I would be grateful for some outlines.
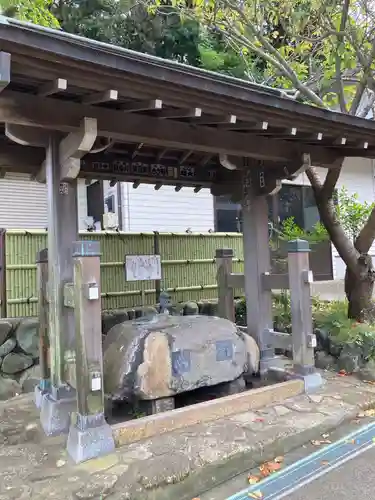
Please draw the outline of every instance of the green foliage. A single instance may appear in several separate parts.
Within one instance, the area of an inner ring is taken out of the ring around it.
[[[356,239],[369,217],[375,205],[375,203],[361,202],[359,200],[358,194],[354,194],[350,195],[344,186],[338,193],[337,216],[348,237],[353,241]]]
[[[316,301],[316,305],[313,309],[314,326],[327,332],[330,339],[334,339],[337,344],[342,345],[346,344],[359,346],[363,352],[365,361],[375,360],[375,325],[364,322],[360,323],[356,322],[347,318],[347,301],[342,301],[322,302]]]
[[[311,230],[308,231],[303,229],[296,224],[294,217],[289,217],[282,222],[280,231],[278,235],[281,240],[288,241],[296,239],[304,239],[310,242],[310,244],[318,243],[327,239],[328,238],[328,234],[324,226],[319,222],[314,225]]]
[[[40,25],[53,28],[58,28],[59,24],[56,18],[51,12],[52,0],[0,0],[0,10],[2,14],[11,17],[18,18],[19,20],[31,22]]]

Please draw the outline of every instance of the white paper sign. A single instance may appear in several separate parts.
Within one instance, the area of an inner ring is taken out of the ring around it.
[[[132,256],[130,255],[125,257],[126,281],[132,281],[161,280],[161,262],[160,255],[136,255]]]

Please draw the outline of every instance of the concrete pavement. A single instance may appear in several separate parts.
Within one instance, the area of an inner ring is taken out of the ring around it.
[[[64,438],[45,438],[38,423],[38,414],[30,398],[23,396],[0,404],[0,500],[52,499],[57,500],[97,499],[124,500],[190,500],[201,495],[218,483],[225,482],[239,474],[248,472],[251,468],[278,455],[283,455],[305,443],[339,426],[343,421],[354,419],[361,408],[375,405],[375,386],[363,383],[352,377],[340,377],[327,373],[325,387],[312,396],[301,395],[271,406],[230,416],[150,438],[118,448],[112,455],[80,465],[74,465],[68,459],[64,450]],[[226,499],[218,496],[214,500]]]

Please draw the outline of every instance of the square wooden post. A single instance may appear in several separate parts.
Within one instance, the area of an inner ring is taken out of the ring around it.
[[[50,364],[51,380],[50,392],[43,398],[40,417],[42,427],[47,435],[56,435],[68,432],[70,423],[70,414],[75,408],[75,391],[65,382],[65,354],[68,346],[74,342],[74,313],[71,309],[64,307],[64,284],[73,280],[72,242],[77,240],[78,228],[77,199],[77,181],[75,180],[70,183],[60,183],[59,146],[60,142],[57,136],[51,134],[46,156],[46,174],[48,205],[48,289],[49,311]]]
[[[292,331],[294,375],[303,379],[305,383],[305,390],[310,391],[322,385],[322,378],[315,368],[314,348],[316,345],[316,339],[313,333],[312,311],[311,302],[310,285],[313,280],[312,273],[309,268],[309,245],[307,241],[298,239],[288,242],[288,269],[291,301]]]
[[[48,322],[49,317],[48,310],[49,309],[47,297],[48,275],[48,249],[46,248],[38,252],[36,260],[37,265],[38,283],[39,320],[38,324],[39,334],[39,363],[41,374],[41,378],[39,383],[35,388],[35,403],[37,408],[41,408],[43,396],[49,392],[50,388],[50,372],[49,349]]]
[[[234,289],[228,285],[228,277],[232,272],[232,264],[234,253],[232,249],[217,249],[216,252],[217,276],[218,292],[218,316],[229,320],[235,323],[234,294]]]
[[[263,289],[262,280],[262,274],[271,271],[268,226],[268,208],[266,196],[262,195],[257,196],[252,193],[250,186],[245,185],[242,207],[243,219],[244,270],[245,280],[245,290],[247,314],[247,331],[256,341],[260,350],[260,376],[266,376],[268,371],[275,363],[275,352],[272,342],[273,319],[272,314],[272,298],[271,291]]]
[[[74,263],[74,310],[76,326],[76,378],[77,400],[77,413],[75,421],[71,423],[67,445],[68,453],[76,463],[88,460],[114,451],[115,447],[111,428],[106,422],[104,416],[103,363],[102,344],[101,315],[100,264],[100,244],[96,241],[79,241],[74,243],[73,251]]]

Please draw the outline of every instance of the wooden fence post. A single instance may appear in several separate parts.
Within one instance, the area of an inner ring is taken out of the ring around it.
[[[154,250],[154,255],[160,255],[160,236],[159,232],[155,231],[154,234],[154,247],[153,252]],[[158,304],[160,300],[161,286],[161,280],[155,280],[155,303]]]
[[[5,318],[7,317],[7,301],[6,278],[6,229],[0,229],[0,306],[1,304],[0,311],[0,317]]]
[[[47,294],[48,280],[48,249],[46,248],[38,252],[36,260],[37,266],[38,278],[39,318],[38,326],[39,332],[39,362],[41,377],[39,384],[35,387],[35,403],[37,408],[41,408],[43,395],[47,393],[50,389],[50,371],[49,348],[48,322],[49,320],[49,307]]]
[[[76,327],[76,344],[75,361],[77,401],[77,412],[75,422],[71,422],[66,450],[76,463],[88,460],[114,451],[115,446],[110,425],[106,423],[104,415],[103,361],[102,344],[101,311],[100,268],[100,245],[98,241],[78,241],[73,243],[74,273],[74,311]]]
[[[234,294],[234,290],[229,284],[228,278],[232,272],[232,264],[234,253],[232,249],[217,249],[216,252],[217,276],[218,292],[218,316],[227,319],[235,323]]]
[[[290,288],[292,324],[293,362],[295,375],[300,376],[305,382],[305,387],[306,391],[311,390],[322,385],[322,378],[315,368],[314,348],[316,345],[316,338],[313,332],[310,286],[313,280],[312,273],[309,268],[309,245],[307,241],[298,239],[288,242],[288,268]]]

